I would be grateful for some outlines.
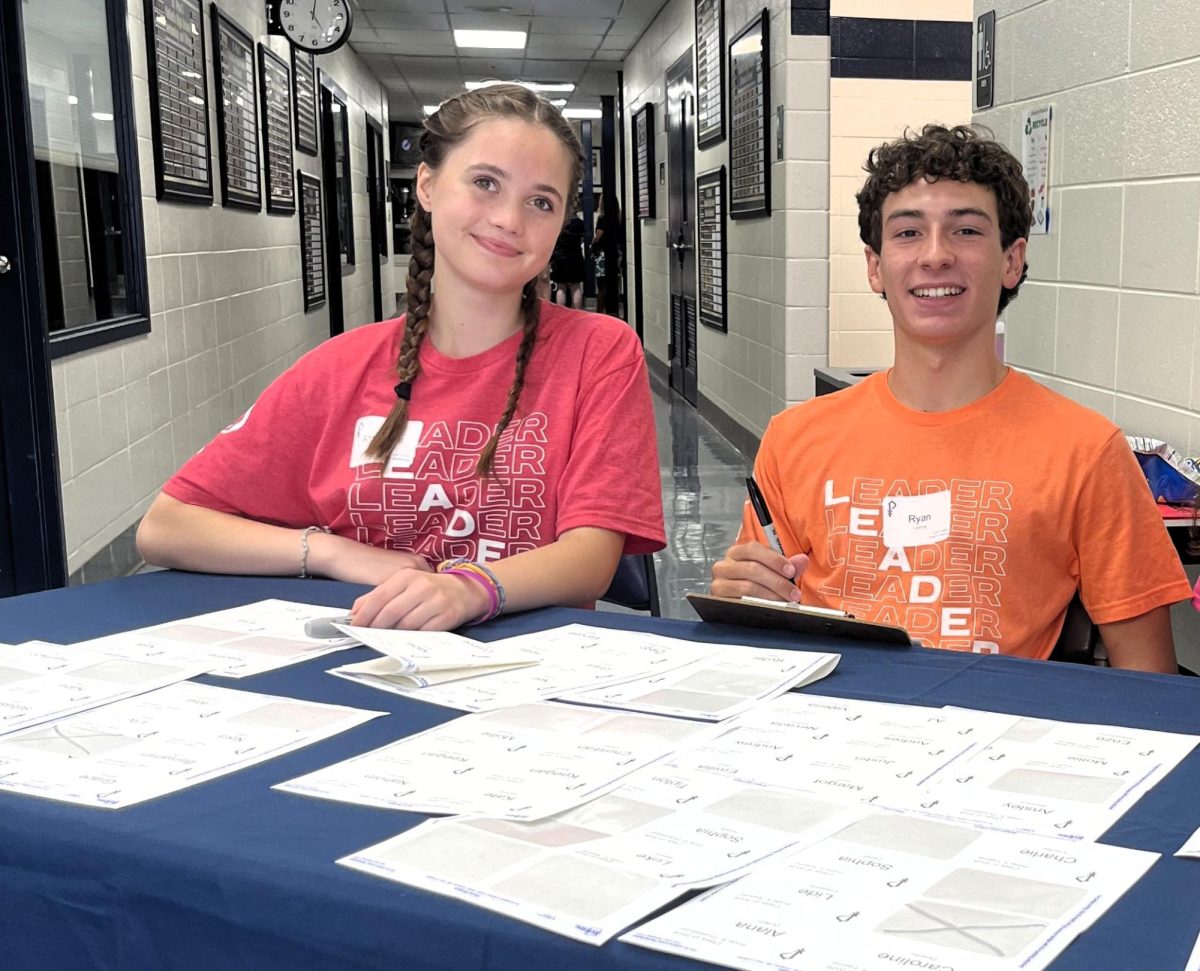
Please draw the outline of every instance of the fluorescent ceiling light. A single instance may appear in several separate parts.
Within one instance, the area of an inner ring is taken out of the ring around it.
[[[463,48],[524,49],[526,45],[527,33],[523,31],[455,29],[454,33],[456,46]]]
[[[112,113],[102,112],[93,112],[92,116],[94,120],[104,122],[111,122],[115,119]]]
[[[68,95],[67,100],[68,105],[79,105],[79,99],[74,95]]]
[[[560,108],[564,107],[567,103],[566,99],[551,99],[549,103],[554,106]]]
[[[603,116],[601,109],[579,108],[566,108],[561,112],[565,118],[580,119],[599,119]]]
[[[536,92],[572,92],[576,86],[572,83],[544,83],[518,80],[510,81],[491,79],[492,80],[470,81],[465,82],[465,86],[468,90],[472,91],[498,84],[511,83],[520,85]]]
[[[426,116],[430,116],[439,111],[440,105],[427,105],[429,104],[421,106],[423,107],[423,111]]]

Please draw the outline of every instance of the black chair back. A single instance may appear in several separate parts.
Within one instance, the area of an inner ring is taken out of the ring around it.
[[[621,557],[609,588],[600,600],[636,610],[648,611],[654,617],[660,616],[660,605],[653,556],[649,554],[629,554]]]

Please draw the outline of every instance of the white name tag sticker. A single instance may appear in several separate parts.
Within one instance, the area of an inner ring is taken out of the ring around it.
[[[412,464],[423,427],[423,421],[408,421],[400,441],[395,447],[383,475],[397,477],[397,470],[408,469]],[[352,469],[375,460],[367,456],[368,446],[385,421],[383,416],[370,415],[360,417],[356,422],[349,465]]]
[[[883,498],[881,505],[883,520],[883,541],[888,548],[894,549],[932,544],[948,538],[950,530],[950,516],[951,504],[949,491],[943,491],[917,496],[895,496]]]

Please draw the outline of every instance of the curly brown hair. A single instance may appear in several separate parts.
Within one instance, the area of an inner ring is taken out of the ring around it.
[[[422,161],[435,171],[453,148],[465,141],[477,124],[498,118],[509,118],[545,127],[561,141],[570,160],[570,184],[566,199],[575,199],[582,176],[582,149],[573,129],[557,108],[520,84],[497,84],[449,98],[425,121],[420,143]],[[408,419],[408,402],[419,374],[419,350],[429,328],[435,258],[435,249],[431,218],[419,201],[410,219],[412,246],[407,282],[405,326],[397,364],[397,399],[385,421],[368,446],[367,455],[385,463],[403,434]],[[536,277],[525,284],[522,293],[523,338],[516,356],[514,378],[507,397],[505,408],[492,435],[481,452],[476,471],[481,478],[490,475],[499,439],[514,417],[538,331],[540,305]],[[564,224],[569,212],[569,205],[564,213]]]
[[[904,188],[920,178],[931,182],[947,179],[978,184],[991,190],[996,199],[999,218],[1002,248],[1006,250],[1018,238],[1028,238],[1032,219],[1029,191],[1020,162],[984,128],[976,129],[962,124],[951,128],[929,123],[919,134],[907,129],[903,137],[872,149],[863,168],[869,175],[856,197],[859,207],[858,221],[861,240],[878,254],[882,246],[882,207],[887,196]],[[1015,297],[1028,272],[1028,263],[1015,287],[1002,289],[999,299],[998,313]]]

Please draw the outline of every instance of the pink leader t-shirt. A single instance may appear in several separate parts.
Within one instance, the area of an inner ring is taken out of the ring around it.
[[[244,416],[221,432],[164,485],[164,492],[181,501],[287,527],[328,526],[334,533],[377,546],[419,553],[431,561],[460,556],[487,562],[549,544],[568,529],[590,525],[626,534],[624,553],[652,552],[665,546],[656,440],[644,356],[634,332],[623,321],[542,303],[538,336],[515,417],[500,439],[491,476],[480,481],[475,472],[477,458],[501,415],[513,377],[520,333],[479,355],[455,360],[440,353],[428,339],[423,343],[404,436],[385,465],[365,458],[365,449],[394,402],[395,366],[404,319],[364,326],[322,343],[276,380]]]

